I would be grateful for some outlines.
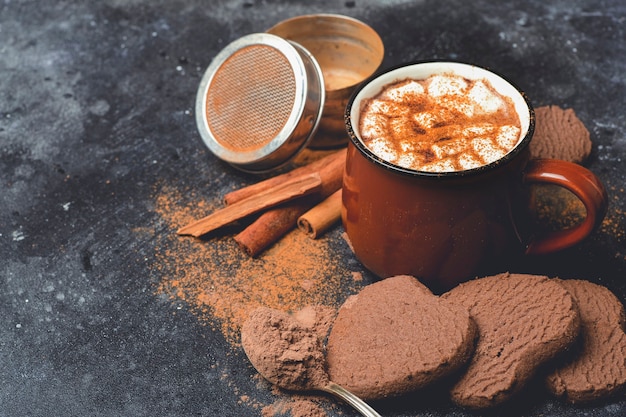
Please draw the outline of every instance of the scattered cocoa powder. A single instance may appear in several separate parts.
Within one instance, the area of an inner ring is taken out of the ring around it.
[[[230,235],[219,236],[206,240],[176,236],[176,230],[193,219],[213,210],[222,203],[219,195],[209,199],[194,192],[164,185],[156,191],[155,211],[163,221],[163,229],[155,244],[155,260],[153,268],[160,279],[156,292],[174,300],[184,302],[201,322],[221,331],[228,342],[236,346],[239,341],[239,330],[251,311],[260,306],[295,312],[309,305],[336,307],[351,293],[356,292],[362,284],[351,279],[351,273],[344,271],[342,256],[330,247],[328,239],[312,240],[298,230],[294,230],[257,258],[251,258],[241,251]]]
[[[619,187],[608,185],[606,186],[610,196],[612,196],[607,214],[603,222],[600,227],[600,231],[607,234],[620,241],[624,241],[626,238],[626,213],[619,203],[623,200],[623,196],[625,189],[620,185]],[[626,256],[626,253],[621,255]]]
[[[533,189],[536,203],[534,209],[535,220],[547,230],[559,230],[571,227],[581,222],[586,215],[586,209],[580,200],[572,193],[564,188],[553,185],[535,185]],[[626,241],[626,213],[619,203],[623,200],[624,187],[606,184],[607,191],[610,197],[608,211],[597,232],[605,235],[611,239],[621,242]],[[626,259],[626,253],[619,253],[615,255]]]
[[[353,272],[352,275],[353,280],[359,282],[363,280],[363,278],[362,273],[358,272]]]
[[[586,215],[586,210],[583,203],[573,193],[566,189],[555,185],[542,184],[540,185],[535,185],[533,189],[535,199],[537,204],[534,208],[536,220],[548,230],[560,230],[569,228],[583,221]]]
[[[262,413],[262,417],[273,417],[279,415],[285,415],[286,413],[290,413],[291,417],[327,417],[328,415],[320,405],[311,399],[301,398],[297,398],[289,400],[282,400],[263,408]]]

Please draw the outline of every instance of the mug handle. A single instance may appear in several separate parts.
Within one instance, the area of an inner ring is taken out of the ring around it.
[[[523,182],[527,184],[538,183],[558,185],[568,190],[580,199],[586,210],[586,217],[582,222],[570,228],[549,233],[545,236],[530,241],[526,249],[526,254],[541,255],[561,250],[577,244],[585,238],[601,224],[606,214],[608,206],[608,197],[605,188],[595,174],[580,165],[567,161],[551,159],[536,159],[530,161],[523,174]]]

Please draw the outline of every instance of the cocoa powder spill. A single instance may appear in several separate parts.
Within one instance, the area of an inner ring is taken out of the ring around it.
[[[622,243],[622,248],[624,243],[626,243],[626,211],[620,202],[624,200],[624,195],[625,189],[622,185],[616,186],[610,184],[606,184],[607,190],[611,197],[607,214],[600,227],[600,232],[609,236],[617,242]],[[626,260],[626,253],[622,252],[618,252],[615,256]]]
[[[543,185],[534,187],[537,205],[535,209],[535,220],[548,230],[559,230],[571,227],[581,222],[586,217],[586,209],[580,200],[572,193],[560,187],[551,185]],[[611,197],[607,213],[600,226],[598,232],[617,242],[626,242],[626,213],[620,205],[625,189],[621,186],[617,187],[610,184],[606,184],[607,191]],[[615,255],[626,260],[626,253],[619,253]]]
[[[175,231],[195,218],[213,210],[221,204],[218,195],[210,202],[203,202],[195,193],[164,186],[156,194],[155,211],[165,223],[166,236],[157,240],[154,267],[161,278],[156,292],[172,299],[185,302],[200,321],[221,332],[227,341],[238,346],[240,327],[254,309],[261,306],[294,312],[311,305],[322,305],[336,307],[351,293],[355,292],[363,285],[353,280],[351,273],[344,271],[341,256],[330,248],[327,239],[312,240],[296,228],[258,258],[251,258],[241,251],[230,235],[218,236],[205,241],[177,236]]]

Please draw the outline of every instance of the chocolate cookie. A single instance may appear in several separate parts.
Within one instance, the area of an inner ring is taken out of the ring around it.
[[[626,387],[626,335],[624,331],[626,319],[624,307],[615,295],[603,286],[582,280],[563,280],[562,285],[572,294],[578,305],[581,318],[581,344],[580,349],[572,360],[549,375],[547,379],[548,387],[554,394],[574,403],[586,402],[606,397]]]
[[[562,109],[557,106],[544,106],[535,109],[536,122],[534,135],[529,147],[532,158],[546,158],[559,159],[577,163],[583,163],[591,153],[592,145],[589,132],[582,122],[572,109]]]
[[[478,326],[478,340],[475,352],[465,372],[451,389],[451,398],[459,405],[470,408],[484,408],[498,405],[509,399],[524,386],[541,365],[554,358],[576,340],[581,320],[574,299],[557,280],[542,276],[504,273],[497,275],[473,280],[462,284],[442,295],[443,299],[465,306]]]
[[[408,276],[395,276],[366,286],[356,295],[350,297],[340,308],[330,333],[327,345],[327,363],[330,379],[365,399],[378,399],[396,396],[421,388],[456,370],[468,360],[473,350],[476,330],[466,308],[436,296],[415,278]]]

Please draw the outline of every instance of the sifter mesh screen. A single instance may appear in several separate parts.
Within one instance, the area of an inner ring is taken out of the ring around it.
[[[207,92],[206,109],[207,121],[216,141],[225,148],[235,151],[252,151],[261,148],[271,142],[285,126],[294,107],[296,90],[296,79],[290,63],[280,51],[265,45],[252,45],[235,52],[220,66],[213,78]]]

